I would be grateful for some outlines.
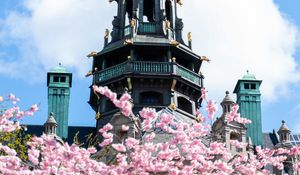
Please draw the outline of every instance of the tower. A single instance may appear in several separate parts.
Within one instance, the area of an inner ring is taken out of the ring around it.
[[[262,132],[261,111],[261,94],[259,89],[262,81],[261,80],[257,80],[254,75],[249,73],[247,70],[247,74],[243,76],[243,78],[239,80],[238,81],[235,87],[234,92],[237,96],[237,102],[240,107],[239,110],[241,117],[246,118],[251,120],[252,122],[251,124],[247,124],[247,137],[250,137],[253,144],[254,145],[259,146],[257,145],[262,145]]]
[[[241,153],[239,152],[246,153],[246,147],[240,148],[235,147],[231,142],[232,141],[237,141],[242,143],[246,143],[247,142],[246,137],[246,127],[244,124],[238,123],[234,121],[228,122],[226,117],[230,114],[232,108],[235,103],[231,98],[228,91],[226,91],[226,95],[221,104],[223,111],[223,112],[220,118],[216,118],[218,119],[213,123],[212,128],[212,139],[215,141],[223,142],[230,151],[232,154]]]
[[[70,89],[72,85],[72,74],[67,72],[67,70],[59,64],[59,66],[54,68],[49,72],[47,74],[48,99],[48,111],[49,115],[52,111],[54,113],[54,117],[57,122],[58,126],[57,131],[57,135],[63,139],[66,139],[68,136],[68,113],[69,105],[70,93]]]
[[[51,112],[45,124],[44,125],[45,129],[45,133],[48,135],[56,135],[57,123],[54,117],[54,114]]]
[[[98,52],[93,52],[88,56],[93,57],[93,64],[91,73],[93,77],[92,85],[107,86],[120,96],[126,87],[132,96],[134,103],[133,113],[137,114],[144,106],[156,108],[158,111],[171,105],[178,108],[173,108],[184,120],[194,120],[196,109],[200,104],[201,89],[203,85],[203,76],[200,72],[202,61],[201,57],[193,52],[191,48],[191,35],[188,36],[189,44],[185,44],[182,38],[183,21],[177,17],[177,5],[182,1],[164,0],[125,0],[127,1],[114,0],[118,5],[117,14],[112,21],[113,27],[111,34],[111,39],[109,42],[109,31],[106,30],[104,38],[104,47],[102,51]],[[113,114],[118,111],[108,99],[102,96],[98,99],[91,90],[89,103],[97,115],[96,116],[98,128],[110,121]]]

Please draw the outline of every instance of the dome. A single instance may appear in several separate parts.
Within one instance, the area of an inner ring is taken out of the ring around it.
[[[53,68],[50,72],[55,73],[67,73],[67,72],[66,68],[62,67],[60,62],[59,65],[59,66]]]
[[[221,103],[221,104],[228,103],[235,103],[231,98],[229,94],[229,91],[226,91],[226,95]]]
[[[280,127],[278,132],[285,132],[283,131],[287,132],[285,131],[290,131],[286,124],[285,125],[285,121],[282,121],[282,123],[281,127]]]
[[[57,124],[57,123],[54,117],[54,115],[51,111],[50,115],[47,120],[45,124]]]
[[[256,80],[256,78],[252,73],[251,75],[247,69],[247,74],[244,75],[242,79],[245,80]]]

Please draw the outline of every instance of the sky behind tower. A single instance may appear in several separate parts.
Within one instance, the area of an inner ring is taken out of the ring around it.
[[[193,51],[200,55],[208,56],[212,61],[203,64],[202,71],[206,78],[205,85],[209,91],[208,96],[220,103],[224,96],[226,90],[232,92],[237,80],[243,76],[248,70],[255,75],[257,79],[263,80],[261,90],[263,99],[262,103],[263,131],[270,131],[279,127],[282,119],[286,120],[291,129],[296,132],[300,132],[300,90],[299,85],[300,77],[299,66],[300,61],[299,36],[300,23],[299,0],[294,0],[188,0],[179,10],[179,14],[183,19],[185,25],[184,37],[188,32],[192,32],[193,42]],[[71,95],[69,121],[71,125],[95,125],[94,113],[87,103],[89,96],[89,87],[91,83],[91,78],[84,78],[84,74],[91,68],[91,61],[85,57],[91,50],[100,51],[103,46],[103,37],[105,28],[111,28],[111,22],[117,10],[115,2],[111,3],[101,0],[1,0],[0,8],[0,94],[4,96],[12,92],[21,98],[21,107],[27,107],[35,103],[40,104],[40,111],[33,117],[24,119],[23,123],[38,124],[43,124],[47,117],[47,99],[46,72],[60,63],[74,74]]]

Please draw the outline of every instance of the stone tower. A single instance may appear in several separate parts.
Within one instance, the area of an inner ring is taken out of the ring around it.
[[[103,51],[97,52],[93,52],[87,56],[93,57],[93,62],[92,71],[87,75],[93,75],[92,85],[107,86],[120,96],[126,87],[132,96],[134,103],[133,111],[135,114],[145,106],[155,108],[158,110],[165,108],[171,104],[177,107],[175,110],[185,119],[194,119],[196,109],[201,103],[199,99],[201,95],[201,88],[203,85],[203,77],[200,72],[200,69],[203,59],[191,50],[191,34],[188,35],[188,44],[185,44],[182,37],[183,24],[182,19],[178,18],[177,13],[177,7],[181,1],[167,0],[111,0],[118,5],[117,13],[112,22],[113,28],[111,33],[107,30],[105,31]],[[91,92],[89,103],[97,115],[96,116],[98,128],[110,121],[113,114],[118,111],[108,99],[103,97],[97,98],[91,89]],[[109,33],[112,39],[109,42]]]
[[[221,103],[222,108],[223,112],[220,118],[216,118],[218,119],[213,123],[212,128],[212,139],[215,141],[223,142],[230,151],[233,154],[242,153],[246,153],[246,147],[240,148],[236,148],[233,144],[232,146],[231,141],[235,141],[235,140],[241,143],[247,143],[246,136],[246,131],[247,129],[245,125],[243,124],[238,123],[234,121],[228,122],[226,117],[229,115],[235,102],[233,101],[229,95],[229,94],[228,90],[225,97]]]
[[[60,138],[65,139],[68,137],[68,115],[69,105],[70,93],[70,89],[72,85],[72,74],[67,72],[67,70],[59,64],[59,66],[54,68],[49,72],[47,74],[48,97],[48,111],[49,115],[52,111],[54,114],[55,119],[58,125],[57,132],[57,134]]]
[[[261,105],[261,94],[259,89],[262,81],[261,80],[257,80],[253,74],[250,74],[247,70],[247,74],[243,76],[243,78],[239,80],[238,81],[235,87],[234,92],[237,96],[237,102],[240,107],[240,111],[241,117],[249,119],[253,122],[252,123],[247,125],[247,137],[250,137],[252,142],[254,146],[262,145],[262,138]]]
[[[45,129],[45,133],[48,135],[56,135],[57,126],[58,126],[56,121],[54,117],[54,114],[51,112],[47,120],[44,125]]]

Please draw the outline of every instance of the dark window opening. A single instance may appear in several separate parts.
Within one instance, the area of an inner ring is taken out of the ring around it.
[[[144,105],[162,105],[163,103],[163,95],[161,93],[155,92],[149,91],[151,92],[144,92],[140,94],[140,103]]]
[[[230,136],[230,140],[240,140],[240,137],[238,133],[231,133]]]
[[[116,109],[116,107],[108,98],[105,103],[105,112],[106,112]]]
[[[128,0],[124,2],[126,2],[126,17],[127,15],[126,21],[126,25],[129,25],[129,21],[133,18],[133,4],[132,0]]]
[[[178,104],[178,108],[190,114],[193,114],[192,103],[188,100],[182,97],[178,97],[178,101],[177,99]]]
[[[54,76],[53,78],[53,82],[59,82],[59,77],[58,76]]]
[[[143,21],[146,22],[153,22],[155,21],[155,17],[154,15],[155,11],[154,7],[155,9],[155,1],[153,0],[145,0],[144,3],[143,9],[144,15],[145,16],[147,17],[147,21]]]
[[[256,89],[256,84],[251,84],[251,89]]]
[[[250,89],[250,85],[247,83],[245,84],[244,85],[244,89]]]
[[[172,16],[171,13],[172,15],[171,9],[172,11],[171,6],[171,1],[170,0],[166,0],[165,3],[166,16],[167,20],[172,21],[171,16]]]
[[[66,77],[60,77],[60,82],[66,82]]]

